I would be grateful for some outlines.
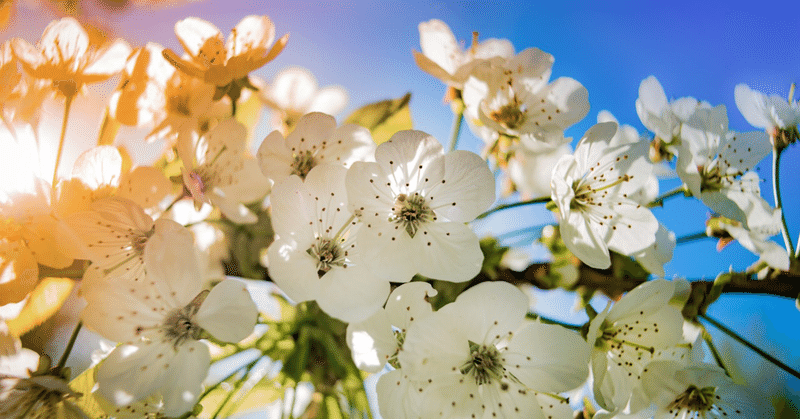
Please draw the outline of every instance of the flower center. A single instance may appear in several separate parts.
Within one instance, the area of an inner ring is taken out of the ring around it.
[[[464,375],[469,375],[473,377],[478,385],[487,384],[491,384],[493,379],[499,380],[504,377],[504,369],[500,361],[500,353],[494,345],[480,345],[469,340],[470,357],[460,368],[460,372]]]
[[[416,193],[410,197],[405,194],[401,194],[397,196],[393,210],[393,214],[389,220],[401,225],[412,239],[414,237],[421,224],[429,222],[435,218],[434,212],[427,204],[424,197]]]
[[[169,340],[171,340],[176,348],[188,340],[198,340],[203,330],[194,321],[194,317],[199,310],[201,305],[209,293],[207,289],[199,294],[188,304],[185,307],[177,309],[167,315],[161,329]]]
[[[687,390],[676,398],[669,406],[672,409],[686,409],[698,412],[711,410],[714,404],[713,402],[716,388],[714,387],[709,387],[699,388],[691,384]]]
[[[297,175],[304,180],[310,170],[317,165],[317,163],[311,151],[305,150],[307,151],[301,151],[294,156],[294,160],[291,165],[292,170],[291,174]]]
[[[515,101],[503,106],[498,110],[490,113],[490,118],[499,124],[504,126],[509,129],[516,129],[524,123],[526,119],[526,115],[520,104]]]
[[[335,241],[327,238],[318,238],[316,243],[307,250],[308,254],[315,258],[318,276],[321,277],[335,266],[340,267],[344,265],[345,261],[345,255]]]

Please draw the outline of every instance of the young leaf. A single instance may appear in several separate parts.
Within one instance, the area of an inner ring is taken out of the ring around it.
[[[360,125],[370,130],[373,138],[376,144],[380,144],[388,140],[397,131],[413,129],[409,105],[411,94],[408,93],[401,98],[385,100],[369,104],[362,107],[353,112],[346,120],[347,123],[352,123]]]

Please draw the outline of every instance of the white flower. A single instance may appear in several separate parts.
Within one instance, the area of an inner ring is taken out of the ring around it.
[[[340,113],[347,106],[348,96],[347,92],[342,86],[329,86],[319,89],[316,78],[310,71],[304,68],[292,66],[285,69],[276,74],[271,84],[259,91],[260,99],[274,111],[272,123],[274,127],[283,127],[282,133],[287,134],[286,128],[294,128],[302,115],[312,112],[320,112],[332,115]]]
[[[257,316],[257,309],[244,285],[236,280],[224,280],[209,291],[201,291],[201,276],[195,253],[181,246],[176,246],[172,238],[176,232],[151,236],[146,247],[144,256],[148,283],[137,284],[124,280],[101,281],[83,293],[88,303],[81,315],[86,325],[106,338],[121,342],[102,363],[98,368],[97,379],[100,395],[119,406],[125,406],[157,393],[163,397],[165,416],[177,416],[193,408],[200,394],[202,381],[207,374],[210,358],[208,347],[198,340],[207,333],[219,340],[227,342],[238,342],[252,332]]]
[[[534,152],[524,147],[519,147],[508,161],[507,174],[512,181],[516,190],[520,192],[521,196],[525,199],[547,196],[551,193],[550,184],[550,179],[546,174],[551,173],[559,159],[563,156],[571,154],[573,150],[569,144],[565,144],[550,151]]]
[[[676,171],[691,193],[699,198],[715,212],[725,217],[739,221],[747,225],[760,219],[770,218],[774,210],[760,195],[759,176],[750,170],[772,150],[765,132],[734,133],[728,130],[728,121],[724,104],[713,108],[698,109],[688,121],[683,124]]]
[[[611,122],[597,124],[588,130],[579,143],[573,155],[563,156],[553,170],[551,184],[551,197],[558,207],[560,215],[560,231],[565,244],[571,252],[589,266],[602,269],[610,266],[609,248],[627,256],[643,250],[655,242],[655,235],[659,224],[649,209],[628,197],[642,187],[652,171],[652,165],[646,160],[647,146],[645,142],[615,146],[609,146],[609,142],[616,132],[618,124]]]
[[[580,83],[568,77],[561,77],[548,84],[553,60],[553,56],[536,48],[530,48],[507,60],[495,59],[485,61],[476,66],[465,85],[463,94],[467,120],[477,135],[490,144],[496,140],[498,133],[520,139],[525,146],[538,151],[544,147],[551,149],[567,142],[563,134],[563,130],[581,120],[589,111],[588,92]]]
[[[771,418],[776,415],[767,399],[759,396],[754,389],[738,385],[719,368],[709,364],[699,364],[687,366],[672,361],[660,361],[649,364],[643,375],[642,382],[645,391],[656,407],[655,419],[692,418],[714,419],[731,418]]]
[[[68,377],[51,374],[49,358],[45,356],[41,358],[37,353],[24,347],[20,352],[12,356],[0,356],[0,418],[51,418],[74,419],[90,419],[72,401],[82,396],[72,391],[67,384]]]
[[[680,98],[670,102],[667,98],[662,86],[654,76],[650,76],[640,83],[639,97],[636,101],[636,109],[642,124],[665,142],[671,144],[679,137],[682,123],[688,120],[697,108],[709,108],[710,104],[706,102],[701,102],[694,98],[688,97]]]
[[[399,131],[388,141],[378,146],[375,153],[375,162],[354,162],[347,174],[346,183],[350,210],[359,217],[362,224],[357,240],[369,267],[381,276],[396,282],[408,282],[416,272],[430,278],[459,282],[469,280],[479,273],[483,258],[476,234],[465,224],[487,209],[495,199],[494,179],[485,161],[473,153],[459,150],[445,155],[441,145],[436,139],[421,131]]]
[[[688,347],[677,347],[683,336],[683,318],[679,308],[670,304],[670,299],[679,298],[686,283],[682,281],[655,280],[646,282],[629,292],[613,305],[609,305],[591,321],[586,340],[593,346],[591,363],[592,367],[594,395],[599,405],[610,411],[636,413],[650,404],[641,389],[641,376],[648,363],[656,359],[687,359],[690,354]]]
[[[672,259],[674,250],[676,246],[676,237],[674,232],[668,230],[663,224],[659,223],[658,229],[655,235],[655,242],[650,246],[641,251],[632,254],[636,261],[640,263],[646,270],[658,277],[664,277],[665,273],[663,266]]]
[[[185,166],[182,171],[184,185],[191,195],[195,203],[195,208],[199,210],[203,203],[209,203],[218,208],[226,217],[239,224],[255,223],[257,218],[243,203],[255,201],[266,194],[269,189],[268,182],[255,170],[255,165],[247,163],[250,159],[245,148],[247,131],[242,124],[231,118],[223,121],[201,138],[195,149],[195,161],[184,161]]]
[[[774,94],[768,96],[758,91],[752,90],[745,84],[738,84],[735,88],[735,101],[739,110],[748,122],[755,127],[763,129],[773,137],[777,134],[777,131],[787,129],[800,123],[800,104],[796,102],[789,103],[786,99]]]
[[[472,46],[466,50],[458,42],[447,24],[437,19],[419,23],[420,41],[422,53],[414,51],[414,60],[422,70],[441,80],[449,86],[461,89],[470,72],[475,65],[483,60],[495,57],[510,58],[514,53],[513,45],[507,40],[493,38],[477,43],[477,32],[473,33]]]
[[[365,161],[373,156],[375,144],[368,129],[352,124],[345,124],[337,128],[335,119],[329,115],[317,112],[313,112],[303,116],[297,121],[295,129],[285,138],[280,131],[274,131],[265,138],[259,148],[257,156],[262,172],[267,178],[276,183],[291,175],[297,175],[304,179],[310,169],[321,163],[340,164],[348,168],[354,161]]]
[[[316,300],[321,308],[327,313],[346,322],[362,321],[378,311],[383,304],[390,290],[388,281],[373,274],[360,259],[360,248],[354,238],[359,227],[347,206],[345,183],[346,168],[338,165],[322,164],[309,171],[305,181],[296,176],[291,176],[276,184],[271,195],[273,223],[277,238],[268,249],[270,277],[289,297],[296,301]]]
[[[772,268],[785,271],[789,270],[790,264],[790,260],[786,250],[781,246],[767,238],[778,234],[781,223],[781,210],[777,208],[769,219],[764,220],[764,224],[760,226],[755,226],[751,225],[750,229],[744,228],[742,224],[736,221],[719,217],[716,218],[712,228],[710,219],[706,234],[715,232],[708,230],[721,230],[728,234],[733,240],[737,240],[743,247],[759,256],[759,262],[764,262]],[[725,242],[724,238],[719,244],[724,245]]]
[[[384,309],[380,310],[364,321],[355,323],[350,323],[347,328],[347,343],[357,367],[365,371],[374,373],[380,371],[387,362],[396,364],[396,356],[402,345],[406,333],[412,322],[418,321],[432,313],[432,307],[426,298],[436,296],[437,292],[428,282],[415,282],[403,284],[394,290],[389,296]]]
[[[551,395],[578,387],[587,377],[588,347],[579,335],[557,326],[522,322],[530,304],[526,295],[512,285],[504,282],[481,283],[463,293],[453,303],[410,325],[398,358],[401,368],[379,378],[378,393],[381,414],[387,417],[547,417],[557,405],[566,404],[566,400]],[[393,411],[398,402],[395,390],[405,385],[398,377],[403,378],[408,389],[420,394],[406,402],[405,415]]]

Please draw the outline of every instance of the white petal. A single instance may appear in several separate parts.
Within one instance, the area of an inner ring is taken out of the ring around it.
[[[429,278],[458,282],[468,281],[476,276],[480,271],[483,261],[483,254],[480,249],[479,240],[473,231],[463,223],[455,222],[434,222],[422,225],[413,240],[413,246],[418,247],[419,259],[413,262],[420,274]],[[401,230],[401,235],[408,236],[405,232]]]
[[[202,391],[202,381],[206,378],[211,360],[208,348],[203,342],[191,341],[182,345],[170,363],[162,384],[161,391],[163,398],[165,416],[177,417],[193,409]]]
[[[763,129],[770,129],[773,125],[773,121],[769,118],[767,109],[766,97],[761,93],[753,90],[744,84],[737,84],[734,91],[735,101],[738,108],[748,123],[755,127]]]
[[[558,393],[573,389],[582,384],[588,378],[588,370],[590,347],[576,332],[569,331],[559,326],[536,323],[528,323],[520,330],[515,333],[505,352],[503,352],[501,358],[508,371],[528,387],[536,391],[552,393]]]
[[[362,321],[381,309],[390,291],[389,282],[377,277],[363,265],[351,265],[346,268],[334,267],[319,280],[323,282],[320,287],[316,299],[322,309],[330,315],[348,323]]]
[[[317,92],[306,111],[309,112],[322,112],[331,115],[337,115],[346,107],[348,100],[348,95],[346,90],[340,86],[328,86],[321,89]]]
[[[462,54],[461,49],[455,37],[447,24],[438,19],[434,19],[427,22],[419,23],[420,43],[423,54],[442,68],[448,73],[452,75],[461,64],[461,58]]]
[[[317,89],[317,84],[316,79],[310,71],[304,68],[298,67],[288,67],[277,74],[265,96],[273,103],[283,110],[295,110],[300,112],[313,111],[308,108]]]
[[[440,143],[433,137],[421,131],[408,130],[397,132],[387,141],[379,145],[375,152],[375,160],[380,166],[384,173],[389,176],[394,185],[402,191],[412,192],[422,190],[426,184],[435,184],[442,179],[445,171],[443,149]],[[424,179],[420,178],[424,173]]]
[[[118,187],[122,169],[122,158],[116,147],[110,146],[97,146],[81,154],[75,162],[72,173],[73,177],[78,178],[93,190],[97,190],[102,186]]]
[[[162,387],[169,365],[177,353],[170,342],[157,340],[155,341],[142,341],[136,344],[124,344],[116,347],[101,364],[98,368],[96,377],[100,394],[110,401],[119,406],[124,406],[148,396]]]
[[[379,372],[398,348],[396,339],[392,331],[391,324],[385,310],[379,310],[370,317],[363,321],[348,324],[346,334],[348,347],[350,348],[353,360],[358,368],[364,371],[374,373]]]
[[[442,216],[451,221],[464,222],[469,222],[486,210],[495,201],[495,182],[494,177],[485,161],[479,156],[471,152],[462,150],[457,150],[445,155],[445,172],[441,182],[428,190],[426,196],[430,201],[431,208],[436,212],[437,216]]]
[[[308,151],[315,152],[326,144],[330,139],[336,127],[336,121],[332,116],[318,112],[314,112],[305,115],[300,118],[295,128],[286,138],[286,144],[294,154],[302,151]]]
[[[292,174],[294,158],[292,151],[290,151],[283,136],[280,131],[275,130],[266,137],[262,142],[258,150],[257,155],[258,162],[262,172],[266,177],[276,183]]]
[[[335,130],[325,146],[325,148],[318,153],[319,162],[324,162],[343,165],[349,168],[355,161],[373,161],[376,146],[369,131],[365,128],[354,124],[344,124]]]
[[[380,277],[393,282],[407,282],[411,280],[414,274],[418,273],[421,267],[419,264],[423,257],[420,253],[424,250],[402,229],[395,229],[395,225],[383,222],[364,220],[356,239],[364,261],[373,272]],[[418,231],[419,236],[422,236],[422,232]]]
[[[226,279],[213,287],[200,307],[195,318],[198,325],[220,341],[226,342],[237,343],[252,333],[258,314],[255,304],[243,283],[233,279]]]
[[[392,292],[386,302],[385,311],[391,326],[392,325],[404,331],[408,329],[413,321],[421,319],[430,315],[433,311],[428,298],[436,296],[437,292],[428,282],[410,282],[401,285]]]
[[[199,18],[194,17],[190,17],[180,21],[175,24],[175,33],[184,48],[192,57],[196,57],[200,54],[201,50],[209,39],[219,37],[221,39],[222,35],[218,28],[209,22]]]
[[[174,307],[181,307],[189,302],[200,292],[202,279],[199,270],[197,256],[194,245],[194,239],[190,231],[173,221],[166,219],[160,219],[155,222],[155,232],[145,245],[144,256],[144,262],[149,280],[167,286],[169,291],[165,292],[164,298],[174,298]]]
[[[567,220],[561,220],[560,225],[560,233],[565,244],[570,251],[583,262],[594,268],[601,269],[607,269],[611,264],[607,246],[602,238],[604,234],[599,234],[595,230],[594,226],[584,217],[579,212],[575,211],[570,214]]]
[[[297,247],[298,243],[291,238],[279,238],[272,243],[268,249],[269,267],[269,275],[281,289],[292,299],[296,302],[300,302],[314,299],[315,295],[314,288],[318,279],[316,264],[314,259],[306,251],[310,246]]]

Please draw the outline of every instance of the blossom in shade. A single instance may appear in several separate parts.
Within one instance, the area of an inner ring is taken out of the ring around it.
[[[514,53],[514,48],[510,41],[503,39],[488,39],[479,43],[477,32],[473,33],[472,45],[466,51],[458,42],[448,25],[440,20],[434,19],[419,24],[420,42],[422,52],[414,52],[414,60],[422,70],[441,80],[449,86],[461,89],[473,67],[483,60],[494,57],[511,58]]]
[[[378,146],[375,153],[375,162],[355,162],[348,171],[346,181],[349,208],[359,219],[362,225],[357,240],[365,260],[370,268],[381,276],[396,282],[408,282],[416,272],[426,277],[457,282],[471,280],[480,270],[483,258],[475,233],[465,224],[486,210],[495,199],[494,178],[485,161],[474,153],[458,150],[445,155],[442,146],[436,139],[421,131],[399,131],[388,141]]]
[[[362,321],[380,309],[390,291],[389,282],[372,273],[360,257],[360,248],[355,239],[359,228],[352,213],[348,210],[345,183],[346,168],[338,165],[322,164],[313,168],[303,182],[298,176],[291,176],[276,184],[271,194],[272,206],[272,222],[278,238],[268,248],[270,276],[287,295],[296,301],[315,300],[326,313],[347,322]]]
[[[310,170],[319,164],[328,163],[349,167],[356,161],[365,161],[372,158],[375,150],[375,144],[368,130],[355,124],[347,124],[337,127],[335,119],[331,116],[320,112],[312,112],[301,117],[297,122],[294,130],[285,137],[276,129],[264,139],[257,153],[257,157],[262,172],[267,178],[276,183],[291,175],[297,175],[303,180]]]
[[[652,165],[646,160],[647,144],[642,142],[612,146],[608,143],[617,132],[617,124],[613,122],[600,123],[589,129],[579,143],[573,155],[563,156],[553,170],[551,181],[551,196],[559,209],[561,235],[568,249],[587,265],[602,269],[610,266],[609,249],[627,255],[642,251],[654,243],[658,222],[648,208],[628,196],[640,190],[652,171]]]
[[[147,281],[136,283],[123,279],[96,282],[82,294],[88,302],[81,315],[85,325],[106,338],[121,342],[98,367],[96,378],[101,396],[118,406],[126,406],[158,393],[163,397],[165,416],[178,416],[192,409],[200,394],[202,381],[206,375],[211,361],[207,345],[199,341],[206,333],[223,342],[239,342],[251,333],[256,321],[257,309],[243,283],[236,280],[223,280],[209,291],[201,289],[201,274],[195,251],[175,242],[174,231],[166,234],[154,234],[148,241],[144,254],[144,261]]]
[[[292,66],[284,69],[274,76],[271,84],[259,90],[260,99],[273,111],[272,126],[281,130],[284,135],[296,126],[301,116],[311,112],[320,112],[332,115],[337,115],[344,109],[348,101],[347,91],[342,86],[327,86],[319,89],[315,76],[308,70],[301,67]]]
[[[481,283],[465,291],[454,302],[411,324],[397,358],[401,368],[380,378],[377,389],[381,414],[388,418],[409,417],[546,417],[557,413],[571,415],[567,400],[554,395],[575,388],[587,379],[589,347],[578,334],[556,326],[523,321],[530,304],[526,295],[512,285],[504,282]],[[404,387],[411,393],[419,393],[413,397],[402,397]]]
[[[234,27],[226,41],[216,26],[200,18],[190,17],[175,23],[175,33],[190,58],[185,59],[168,49],[164,49],[164,57],[180,71],[216,87],[214,101],[228,94],[234,101],[238,99],[243,87],[253,88],[247,79],[248,74],[274,59],[284,48],[288,40],[288,33],[273,43],[275,36],[275,28],[269,17],[251,15],[245,17]]]
[[[122,70],[131,51],[127,43],[120,39],[98,49],[90,48],[88,35],[84,29],[74,18],[67,17],[51,22],[45,29],[40,41],[36,47],[21,38],[15,38],[12,42],[13,51],[25,71],[36,78],[51,80],[54,88],[67,97],[76,95],[85,84],[104,81]]]
[[[615,412],[635,413],[647,407],[650,402],[641,387],[642,374],[649,362],[660,359],[672,359],[687,362],[691,359],[690,345],[679,346],[683,341],[683,319],[679,306],[670,304],[671,300],[683,298],[688,285],[686,281],[655,280],[643,283],[625,295],[616,304],[610,304],[590,322],[586,340],[593,346],[591,360],[594,396],[602,408]]]
[[[767,399],[759,396],[758,391],[746,386],[736,384],[722,369],[710,364],[695,364],[689,365],[668,361],[657,361],[649,364],[642,378],[644,390],[655,405],[656,409],[654,416],[647,416],[656,419],[689,418],[717,419],[726,418],[774,418],[775,413]]]

